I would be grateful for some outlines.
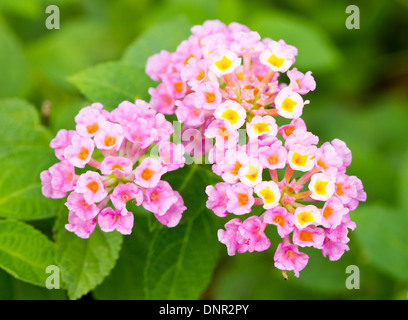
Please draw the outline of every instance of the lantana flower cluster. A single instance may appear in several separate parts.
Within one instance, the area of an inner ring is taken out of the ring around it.
[[[346,168],[351,164],[351,152],[343,141],[336,139],[318,146],[319,138],[307,129],[305,122],[301,118],[304,107],[310,102],[302,97],[316,88],[316,83],[310,71],[303,73],[293,66],[298,52],[296,47],[286,44],[283,40],[261,39],[259,34],[238,23],[224,24],[216,19],[192,27],[190,37],[179,45],[175,52],[162,51],[149,58],[146,65],[146,73],[160,84],[149,90],[151,96],[150,105],[158,111],[167,114],[175,114],[183,126],[183,131],[195,129],[194,148],[185,150],[196,155],[207,153],[214,173],[222,178],[222,182],[207,187],[205,191],[208,196],[207,207],[220,217],[233,216],[218,233],[218,240],[226,245],[228,254],[268,250],[272,244],[264,231],[267,226],[273,225],[282,240],[277,246],[274,256],[275,266],[286,274],[287,269],[293,271],[296,277],[307,264],[309,257],[300,248],[311,247],[321,250],[323,255],[333,261],[339,259],[348,248],[348,232],[356,227],[349,214],[367,197],[360,179],[346,174]],[[289,83],[279,82],[281,74],[286,74]],[[256,206],[261,207],[261,214],[254,214]]]
[[[142,205],[147,210],[153,213],[160,223],[169,227],[177,226],[185,209],[182,197],[161,177],[167,172],[183,167],[185,162],[183,145],[171,143],[170,138],[174,131],[173,126],[162,114],[157,112],[144,100],[136,100],[134,104],[128,101],[121,102],[111,113],[103,109],[103,104],[95,103],[81,109],[75,118],[75,130],[61,129],[50,143],[59,161],[41,173],[42,191],[45,196],[54,199],[68,197],[65,204],[69,212],[66,229],[83,238],[88,238],[94,231],[97,223],[102,231],[109,232],[116,230],[123,234],[131,234],[135,217],[127,208],[127,202],[131,200],[138,206]]]

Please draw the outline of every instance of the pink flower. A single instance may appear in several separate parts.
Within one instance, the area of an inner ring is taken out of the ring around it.
[[[222,119],[218,119],[211,122],[204,133],[205,137],[210,138],[215,138],[215,145],[220,149],[224,149],[232,146],[237,144],[239,137],[237,130],[230,125],[230,123]]]
[[[180,194],[176,191],[174,191],[174,194],[177,199],[164,214],[160,215],[158,213],[154,213],[155,216],[160,223],[170,228],[177,226],[180,221],[182,217],[182,213],[187,209]]]
[[[173,114],[175,110],[175,101],[174,97],[171,96],[168,90],[168,85],[167,87],[166,83],[162,82],[155,88],[150,88],[149,87],[148,92],[151,97],[150,101],[150,105],[158,112],[160,112],[164,114]]]
[[[75,169],[67,160],[62,160],[49,168],[48,170],[51,176],[51,183],[53,190],[58,190],[62,192],[60,193],[65,193],[73,190],[75,183]]]
[[[287,153],[286,148],[282,146],[282,142],[279,140],[277,140],[270,145],[271,146],[259,147],[259,159],[260,163],[264,168],[273,169],[280,169],[285,167],[287,159]]]
[[[220,104],[222,100],[222,96],[217,82],[209,81],[205,81],[197,85],[194,90],[196,92],[195,96],[194,103],[197,107],[208,110],[213,110]]]
[[[307,254],[298,251],[298,246],[294,244],[286,243],[281,242],[283,243],[279,243],[274,255],[275,267],[281,270],[287,270],[294,271],[294,275],[299,278],[299,272],[304,269],[308,262],[309,258]]]
[[[64,153],[64,158],[68,160],[73,166],[80,168],[84,168],[91,158],[94,150],[94,143],[91,138],[79,136],[78,134],[74,134],[71,140],[72,144],[65,148]]]
[[[96,172],[92,171],[88,171],[85,173],[80,175],[74,188],[74,191],[78,193],[83,193],[85,201],[89,204],[96,203],[101,201],[109,194],[104,188],[101,176]]]
[[[66,230],[67,230],[74,233],[79,237],[85,239],[89,238],[92,233],[94,232],[97,222],[96,218],[95,218],[88,220],[82,220],[73,212],[69,212],[68,217],[68,221],[69,223],[65,225]]]
[[[156,81],[160,81],[171,65],[172,55],[172,54],[167,51],[163,50],[159,53],[154,55],[148,58],[145,68],[146,74],[151,78]]]
[[[208,196],[208,199],[206,203],[207,208],[213,211],[217,216],[222,217],[226,217],[228,214],[227,205],[228,199],[226,191],[229,184],[224,182],[220,182],[215,185],[215,187],[211,185],[207,186],[205,191]]]
[[[148,157],[144,159],[135,170],[134,174],[135,174],[134,182],[140,186],[144,188],[152,188],[156,186],[159,182],[163,173],[167,172],[167,168],[163,166],[159,160],[152,158]]]
[[[336,183],[335,181],[336,189],[335,194],[341,199],[345,207],[352,211],[356,209],[360,201],[366,201],[367,196],[363,189],[363,186],[361,180],[355,176],[349,176],[345,174],[338,174],[336,177]]]
[[[103,107],[101,103],[95,103],[90,106],[81,109],[79,113],[75,117],[76,126],[76,130],[81,136],[92,137],[97,133],[100,127],[102,122],[106,121],[104,117],[101,112]]]
[[[289,124],[280,126],[278,130],[278,133],[282,135],[285,140],[292,134],[294,130],[299,129],[306,131],[306,126],[304,120],[300,118],[295,118],[297,119],[293,119]]]
[[[292,239],[293,243],[301,247],[307,247],[312,246],[318,249],[322,249],[323,247],[323,242],[325,238],[325,234],[324,229],[317,227],[313,226],[309,226],[304,228],[300,230],[296,228],[294,230]]]
[[[118,124],[106,121],[101,124],[100,131],[99,129],[94,138],[95,143],[96,147],[102,150],[109,150],[111,149],[118,150],[121,145],[122,141],[124,137],[123,132],[123,127]]]
[[[126,203],[131,200],[134,199],[137,206],[141,205],[143,201],[143,193],[141,189],[133,183],[126,183],[124,184],[120,184],[115,187],[110,195],[110,199],[112,203],[116,209],[121,211],[123,215],[127,214]]]
[[[98,216],[98,223],[102,231],[107,232],[111,232],[116,229],[119,232],[125,235],[131,234],[134,222],[134,218],[133,214],[129,211],[126,215],[122,215],[120,210],[115,210],[110,207],[106,207],[108,208],[103,209]]]
[[[202,59],[198,60],[195,58],[190,58],[188,61],[187,65],[181,70],[180,75],[182,80],[186,82],[190,87],[195,88],[197,85],[206,80],[208,72],[208,64],[206,60]]]
[[[326,228],[336,228],[341,223],[343,216],[349,213],[349,209],[345,208],[342,203],[342,202],[338,197],[334,196],[327,201],[326,202],[322,210],[323,217],[322,222],[322,226]]]
[[[319,139],[317,136],[305,130],[298,128],[293,131],[286,139],[285,143],[285,147],[289,150],[293,148],[294,146],[299,145],[306,147],[310,147],[315,145],[318,143]]]
[[[175,112],[179,122],[184,123],[189,126],[197,127],[205,123],[205,119],[204,110],[200,107],[195,104],[196,93],[190,93],[182,100],[178,100],[174,103],[177,107]]]
[[[311,71],[307,71],[305,75],[296,68],[292,68],[294,69],[288,71],[287,74],[290,80],[290,84],[289,85],[294,91],[299,93],[300,94],[306,94],[310,91],[314,91],[316,87],[316,83],[312,75]]]
[[[99,212],[100,212],[100,208],[95,204],[94,203],[90,204],[86,202],[83,194],[75,192],[71,192],[68,196],[67,198],[67,202],[65,204],[67,208],[68,208],[70,212],[74,212],[78,218],[84,221],[90,220],[96,217]]]
[[[240,215],[245,214],[251,212],[251,209],[254,203],[253,190],[252,188],[240,182],[232,185],[227,186],[226,193],[228,198],[227,207],[228,212],[235,213],[233,214]]]
[[[77,133],[73,130],[68,130],[62,129],[57,132],[57,133],[56,137],[52,139],[50,143],[50,147],[54,149],[56,157],[60,160],[64,160],[65,159],[64,155],[64,151],[70,144],[71,146],[71,140],[73,136]]]
[[[59,189],[54,188],[53,184],[52,183],[52,178],[53,178],[49,170],[45,170],[40,173],[40,177],[42,186],[42,194],[47,197],[49,198],[56,199],[64,198],[66,196],[66,192],[62,191]]]
[[[248,252],[258,251],[259,252],[266,250],[270,247],[270,242],[269,238],[265,235],[264,231],[266,224],[263,223],[258,216],[251,216],[244,221],[238,228],[238,231],[245,240],[245,242],[248,246]]]
[[[131,142],[137,144],[140,148],[144,149],[148,147],[152,144],[153,140],[151,129],[149,130],[151,126],[148,120],[144,118],[140,117],[131,122],[124,126],[123,131],[125,138]]]
[[[294,228],[294,224],[293,215],[288,212],[285,208],[279,206],[268,210],[264,213],[264,217],[263,219],[264,223],[272,224],[277,226],[277,231],[280,237],[283,238],[292,232]]]
[[[159,151],[160,159],[164,167],[169,171],[173,171],[184,166],[186,160],[184,156],[185,148],[182,144],[175,144],[169,141],[163,141],[159,143]]]
[[[121,177],[122,175],[127,176],[131,174],[132,170],[132,161],[127,158],[119,157],[108,156],[101,162],[100,169],[103,175],[107,175],[108,176],[115,172],[116,177]]]
[[[152,212],[156,215],[163,216],[170,208],[174,204],[179,200],[174,190],[173,190],[168,182],[161,180],[155,187],[146,189],[145,192],[145,199],[142,204],[145,209]]]
[[[344,252],[349,250],[349,246],[347,244],[339,242],[335,242],[327,238],[326,239],[322,249],[322,253],[324,257],[329,257],[330,262],[331,261],[336,261],[340,259],[344,253]]]
[[[237,252],[242,253],[248,251],[248,245],[245,240],[239,232],[239,227],[243,224],[239,218],[235,218],[228,221],[225,225],[225,230],[219,229],[217,234],[219,241],[227,246],[228,255],[233,256]]]

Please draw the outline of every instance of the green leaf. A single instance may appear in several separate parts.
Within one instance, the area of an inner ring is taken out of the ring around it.
[[[147,214],[152,214],[148,211],[135,213],[134,211],[134,225],[131,235],[124,237],[121,253],[115,267],[102,284],[95,289],[92,294],[94,298],[105,300],[140,300],[144,299],[143,277],[143,273],[146,263],[149,245],[152,239],[152,233],[149,232]]]
[[[406,151],[404,157],[403,155],[401,166],[399,178],[400,179],[399,184],[399,188],[396,189],[399,190],[399,203],[401,207],[405,210],[408,210],[408,151]]]
[[[123,61],[130,63],[144,70],[147,59],[154,54],[158,53],[162,50],[166,50],[171,52],[175,51],[177,47],[182,41],[187,39],[190,34],[191,23],[189,21],[185,16],[176,16],[175,18],[157,23],[153,25],[148,29],[131,44],[126,51],[123,57]]]
[[[211,277],[217,261],[220,246],[217,240],[217,226],[214,220],[214,214],[206,208],[206,203],[205,187],[211,180],[209,173],[196,165],[191,165],[178,174],[180,184],[176,182],[171,184],[173,188],[179,191],[183,198],[187,207],[179,225],[173,228],[162,228],[156,229],[153,240],[150,246],[145,271],[145,291],[147,299],[197,299],[206,287]],[[170,182],[172,177],[167,177]]]
[[[407,281],[408,277],[407,271],[408,269],[408,235],[407,231],[408,219],[407,211],[397,208],[393,208],[382,205],[365,205],[355,211],[353,218],[357,224],[357,228],[354,232],[361,245],[363,251],[371,263],[383,271],[399,279]]]
[[[114,267],[119,255],[123,238],[121,234],[115,231],[108,233],[103,232],[97,227],[89,239],[82,239],[78,237],[64,228],[67,219],[67,215],[61,213],[56,223],[56,260],[61,272],[61,277],[70,299],[78,299],[92,290],[101,283]]]
[[[31,226],[22,222],[11,220],[2,220],[0,223],[0,267],[18,279],[40,286],[45,286],[46,279],[49,275],[45,272],[47,267],[55,264],[54,255],[54,244],[42,233]]]
[[[333,68],[339,63],[340,55],[337,49],[330,40],[325,32],[313,24],[302,18],[289,13],[275,11],[273,12],[264,12],[254,14],[248,24],[252,29],[258,32],[263,37],[271,38],[276,41],[282,39],[288,44],[292,45],[298,48],[298,55],[294,66],[304,72],[308,70],[315,71],[325,71]]]
[[[40,172],[49,168],[56,160],[53,150],[48,146],[51,139],[50,132],[40,125],[38,113],[34,106],[20,99],[6,99],[0,101],[0,134],[2,138],[0,142],[0,161],[2,165],[2,174],[0,178],[0,217],[12,218],[28,220],[41,219],[54,216],[62,200],[47,199],[42,195],[41,188]]]
[[[69,79],[90,101],[102,103],[107,110],[112,110],[121,102],[125,100],[133,101],[137,98],[144,99],[148,99],[147,90],[153,85],[153,81],[148,78],[143,69],[128,63],[120,62],[107,62],[87,69],[77,74],[70,77]]]
[[[1,69],[0,90],[0,97],[24,96],[27,92],[29,87],[29,66],[22,50],[21,46],[14,35],[0,16],[0,63]]]

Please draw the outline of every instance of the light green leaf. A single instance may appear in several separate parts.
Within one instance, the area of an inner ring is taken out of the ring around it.
[[[41,188],[40,172],[49,168],[53,163],[57,162],[53,150],[48,146],[52,136],[45,128],[40,125],[38,113],[34,106],[20,99],[6,99],[0,101],[0,134],[2,138],[0,142],[0,161],[2,165],[2,174],[0,178],[0,217],[13,218],[28,220],[41,219],[54,216],[61,200],[47,199],[42,195]]]
[[[372,264],[387,273],[399,279],[407,281],[408,277],[407,271],[408,269],[408,234],[407,230],[408,222],[408,216],[407,211],[397,208],[393,208],[382,205],[365,205],[353,212],[353,216],[357,226],[354,232],[361,245],[363,251]]]
[[[184,16],[178,16],[173,19],[154,24],[148,29],[131,44],[126,51],[123,57],[123,61],[130,63],[144,70],[147,59],[154,54],[158,53],[162,50],[166,50],[171,52],[175,51],[177,47],[182,41],[187,39],[190,34],[191,25],[188,19]]]
[[[54,265],[54,244],[44,235],[39,231],[27,224],[14,220],[2,220],[0,223],[0,267],[18,279],[28,282],[32,284],[45,287],[45,283],[48,276],[45,269],[50,265]]]
[[[179,191],[183,198],[187,207],[179,225],[173,228],[162,228],[156,229],[154,237],[150,246],[145,271],[145,291],[147,299],[197,299],[207,286],[215,267],[220,248],[217,238],[217,227],[214,220],[214,214],[206,208],[206,201],[205,186],[211,182],[210,174],[196,165],[191,165],[178,173],[178,177],[184,177],[180,184],[176,182],[171,184],[173,188]],[[203,179],[206,175],[208,179]]]
[[[78,299],[97,287],[113,269],[118,258],[122,243],[123,238],[121,234],[115,231],[108,233],[102,232],[97,225],[94,232],[89,239],[81,239],[74,234],[66,230],[64,226],[67,222],[67,211],[64,215],[62,211],[56,223],[56,260],[61,272],[61,277],[70,299]]]
[[[153,81],[148,78],[143,69],[128,63],[120,62],[107,62],[85,70],[69,78],[71,82],[77,86],[77,87],[90,101],[102,103],[107,110],[112,110],[122,101],[127,100],[133,102],[136,98],[144,99],[148,98],[147,90],[153,85]]]

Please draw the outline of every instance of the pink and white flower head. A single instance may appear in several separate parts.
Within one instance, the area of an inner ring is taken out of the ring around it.
[[[185,165],[184,146],[180,143],[174,143],[169,140],[174,131],[172,124],[145,101],[139,99],[134,102],[124,101],[110,112],[105,111],[100,103],[95,103],[82,109],[75,118],[76,130],[60,130],[50,144],[55,151],[56,157],[61,160],[42,172],[40,176],[44,196],[55,199],[67,197],[65,204],[69,211],[68,223],[65,228],[83,238],[88,238],[93,232],[98,221],[102,231],[109,232],[115,230],[127,235],[131,232],[133,223],[133,214],[128,210],[127,203],[132,200],[136,206],[142,206],[149,211],[163,224],[169,227],[177,226],[186,207],[180,194],[171,188],[170,184],[161,180],[163,174],[171,170],[176,170]],[[152,157],[146,156],[148,149],[160,151]],[[160,79],[166,77],[160,74]],[[84,169],[76,172],[77,168]]]

